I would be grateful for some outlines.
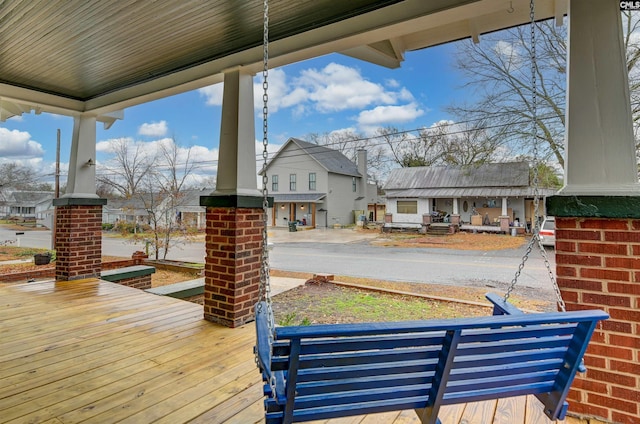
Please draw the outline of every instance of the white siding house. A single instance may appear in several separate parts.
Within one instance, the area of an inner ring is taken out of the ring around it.
[[[534,188],[530,182],[530,170],[527,162],[513,162],[463,166],[442,166],[399,168],[392,171],[384,188],[386,196],[387,222],[404,224],[420,224],[440,221],[464,224],[475,224],[474,215],[486,224],[495,225],[500,223],[500,217],[509,217],[508,222],[530,223],[534,213],[533,201]],[[556,190],[544,188],[539,188],[539,195],[545,197],[554,194]]]
[[[291,137],[276,154],[266,166],[269,196],[274,198],[274,206],[269,212],[269,223],[273,226],[287,226],[292,220],[306,226],[321,227],[350,224],[354,224],[354,210],[366,214],[368,198],[376,198],[375,184],[367,184],[366,150],[358,151],[358,165],[338,151]]]

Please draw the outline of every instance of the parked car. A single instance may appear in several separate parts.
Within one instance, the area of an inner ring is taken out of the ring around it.
[[[555,217],[545,217],[545,218],[540,228],[539,237],[540,235],[541,244],[544,246],[555,247]]]

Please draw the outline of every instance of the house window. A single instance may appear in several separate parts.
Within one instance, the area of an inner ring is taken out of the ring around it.
[[[316,173],[309,173],[309,190],[311,190],[315,191],[316,189]]]
[[[278,175],[273,175],[272,178],[272,190],[273,192],[277,192],[278,190]]]
[[[292,191],[296,191],[296,174],[290,174],[290,185],[289,190]]]
[[[352,177],[352,191],[355,192],[357,191],[357,188],[356,177]]]
[[[402,201],[398,200],[397,203],[397,213],[400,214],[417,214],[417,200],[413,200],[409,201],[408,200]]]

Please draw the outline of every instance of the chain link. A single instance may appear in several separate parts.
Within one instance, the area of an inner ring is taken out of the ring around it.
[[[263,91],[263,124],[262,179],[263,213],[262,246],[262,256],[260,277],[259,300],[258,312],[262,312],[261,310],[262,300],[266,303],[267,315],[269,346],[273,346],[275,326],[271,296],[269,260],[268,237],[268,210],[269,206],[268,197],[268,178],[266,173],[268,158],[268,93],[269,27],[269,9],[268,0],[263,0],[263,68],[262,73],[263,81],[262,85]],[[275,392],[275,377],[272,377],[269,383],[274,394]],[[258,361],[257,352],[256,348],[256,361]]]
[[[562,298],[560,290],[553,272],[544,247],[541,242],[539,234],[540,228],[540,211],[539,168],[540,167],[538,146],[539,142],[537,132],[538,123],[537,110],[537,77],[538,69],[537,65],[536,42],[535,0],[530,0],[530,41],[531,80],[532,94],[531,96],[533,152],[534,216],[532,220],[532,237],[528,243],[527,248],[520,264],[504,296],[504,300],[507,301],[514,289],[529,257],[535,245],[540,252],[553,287],[557,300],[557,304],[561,311],[565,312],[565,303]]]

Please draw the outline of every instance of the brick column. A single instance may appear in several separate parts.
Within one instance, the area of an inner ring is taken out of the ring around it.
[[[501,231],[507,233],[509,232],[510,222],[510,217],[505,215],[499,217],[500,227]]]
[[[262,251],[262,235],[264,211],[261,204],[262,199],[252,197],[244,198],[233,196],[206,196],[201,198],[201,206],[207,206],[206,219],[205,260],[204,319],[233,328],[244,324],[254,319],[253,307],[258,300]]]
[[[106,204],[106,199],[61,198],[53,201],[57,209],[56,218],[56,281],[67,281],[100,276],[102,259],[101,241],[102,235],[102,205]]]
[[[550,215],[556,215],[556,266],[557,280],[568,310],[591,309],[601,309],[610,314],[610,319],[600,324],[593,337],[585,357],[586,374],[577,376],[570,394],[570,413],[586,416],[592,416],[618,423],[640,423],[640,201],[640,197],[581,197],[555,196],[547,200],[547,209]]]

